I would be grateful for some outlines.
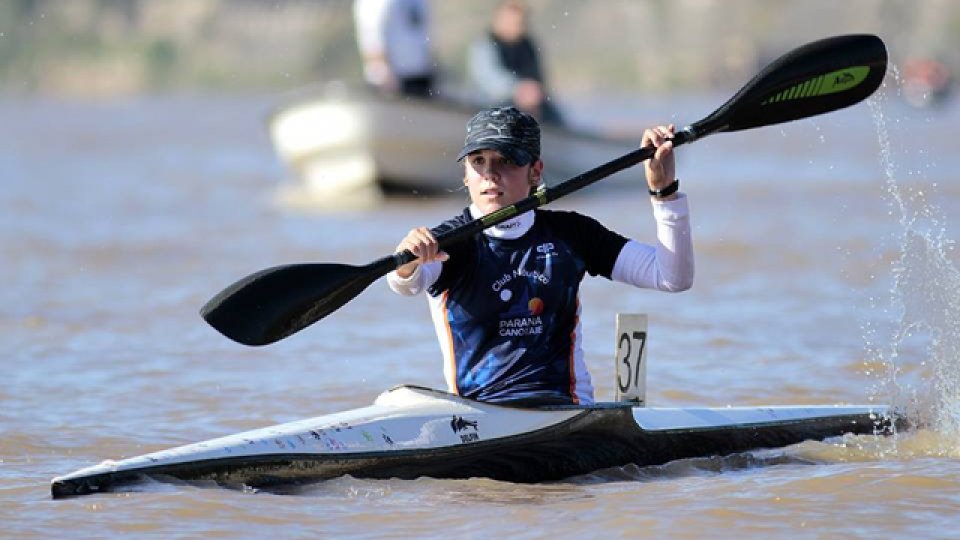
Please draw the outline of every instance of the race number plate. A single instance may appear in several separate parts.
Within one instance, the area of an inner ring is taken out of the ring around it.
[[[645,405],[646,375],[646,348],[648,319],[646,314],[618,314],[616,320],[617,347],[616,352],[616,401],[633,403],[641,405]]]

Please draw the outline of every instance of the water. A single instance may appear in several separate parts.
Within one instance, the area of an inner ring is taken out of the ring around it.
[[[286,493],[239,491],[197,485],[144,484],[136,492],[51,501],[49,479],[84,466],[271,424],[370,404],[379,392],[401,382],[442,387],[441,366],[425,302],[397,297],[378,284],[323,322],[274,346],[252,349],[231,343],[206,326],[196,312],[213,293],[242,275],[270,265],[303,261],[365,263],[390,251],[409,227],[435,224],[458,211],[463,200],[399,199],[374,212],[297,215],[272,206],[271,194],[285,173],[273,155],[262,124],[274,100],[268,97],[183,96],[89,103],[10,101],[0,103],[4,127],[0,140],[0,332],[5,368],[0,394],[0,536],[21,538],[134,536],[166,538],[281,537],[681,537],[948,537],[960,522],[958,315],[960,283],[953,246],[960,207],[954,135],[960,104],[936,112],[904,109],[889,86],[875,102],[809,121],[705,139],[681,149],[680,173],[693,210],[698,275],[694,290],[676,296],[629,289],[590,279],[583,288],[585,348],[600,400],[613,398],[614,313],[647,312],[652,317],[647,397],[658,406],[885,402],[903,410],[923,427],[889,438],[849,437],[733,456],[687,460],[650,468],[625,467],[555,484],[520,485],[484,480],[373,481],[342,478]],[[644,240],[652,239],[652,220],[643,191],[627,193],[598,187],[554,203],[596,216],[611,227]],[[703,116],[727,96],[691,96],[640,104],[609,100],[598,116],[645,123],[662,117],[682,124]]]

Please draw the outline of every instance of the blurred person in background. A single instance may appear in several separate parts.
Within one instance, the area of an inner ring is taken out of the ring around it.
[[[433,94],[435,64],[430,45],[430,24],[427,0],[356,0],[354,4],[354,15],[358,46],[362,56],[365,80],[373,87],[385,93],[428,98]]]
[[[907,103],[915,107],[928,107],[941,105],[949,95],[951,89],[952,77],[948,67],[943,63],[933,58],[919,57],[906,60],[902,70],[902,94]]]
[[[468,58],[468,76],[473,86],[477,88],[489,105],[511,105],[531,114],[544,123],[561,123],[562,119],[557,107],[550,101],[535,41],[528,33],[528,13],[523,3],[517,0],[504,0],[495,9],[489,30],[471,45]]]

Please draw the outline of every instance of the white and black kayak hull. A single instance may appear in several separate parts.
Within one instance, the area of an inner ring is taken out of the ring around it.
[[[372,406],[256,430],[117,461],[108,461],[52,480],[52,494],[55,498],[107,491],[149,477],[192,481],[211,480],[224,485],[260,487],[313,482],[349,474],[361,478],[459,478],[484,477],[515,482],[536,482],[557,480],[606,468],[631,464],[645,466],[661,464],[677,459],[737,453],[759,448],[779,447],[807,440],[819,440],[848,433],[861,434],[882,433],[891,429],[886,407],[862,406],[679,408],[632,407],[625,403],[607,403],[587,407],[561,406],[525,409],[482,403],[425,388],[402,386],[382,394]]]

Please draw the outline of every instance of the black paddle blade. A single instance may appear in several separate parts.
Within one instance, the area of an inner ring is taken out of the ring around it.
[[[837,36],[813,42],[798,48],[777,59],[758,74],[734,96],[708,117],[691,126],[696,137],[718,132],[728,132],[781,123],[813,116],[851,106],[870,96],[881,84],[887,70],[887,51],[881,39],[875,35],[863,35]]]
[[[246,345],[257,346],[273,343],[301,330],[336,310],[359,294],[374,281],[391,270],[392,258],[388,257],[362,267],[342,264],[295,264],[272,267],[250,275],[229,286],[204,305],[200,313],[209,324],[230,339]]]

